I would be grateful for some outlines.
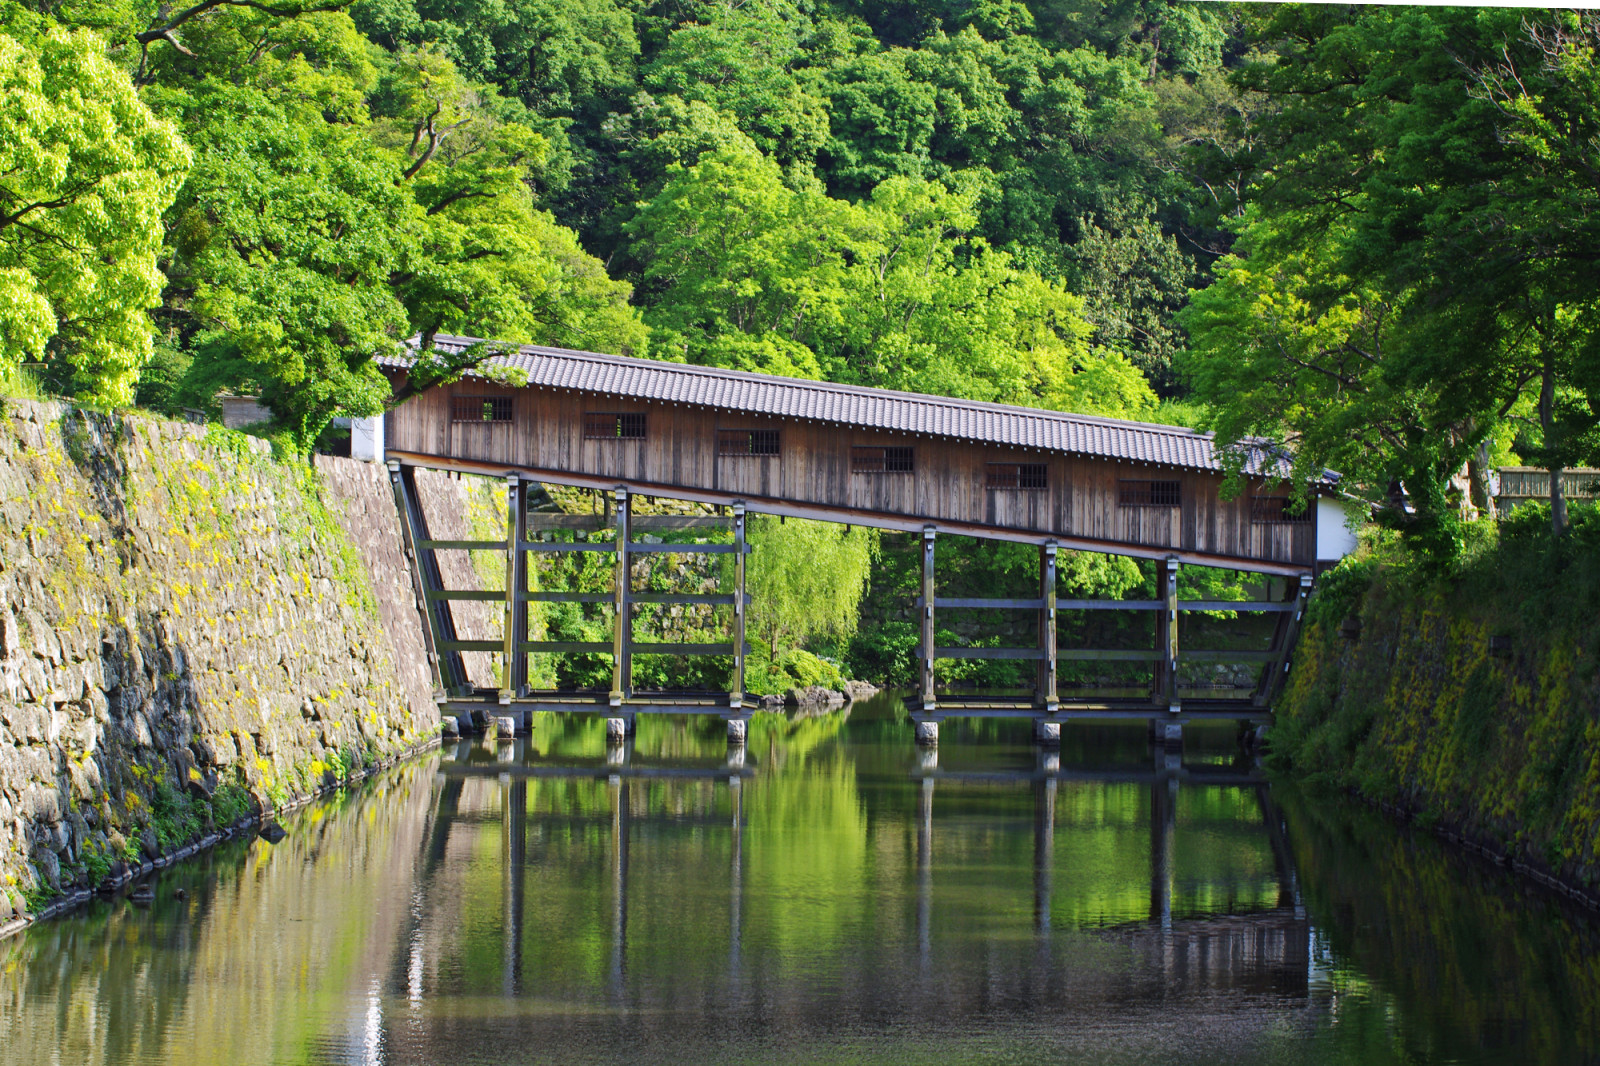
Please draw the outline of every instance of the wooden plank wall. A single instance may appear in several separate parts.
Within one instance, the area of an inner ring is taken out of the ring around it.
[[[387,446],[396,451],[748,496],[1068,537],[1088,537],[1144,547],[1165,547],[1258,561],[1311,565],[1315,555],[1315,523],[1252,522],[1249,491],[1227,501],[1220,499],[1220,474],[1062,455],[1042,455],[1005,447],[908,436],[879,431],[633,401],[569,391],[507,388],[474,381],[431,390],[390,411],[386,427]],[[644,412],[648,423],[645,440],[584,440],[584,417],[589,412]],[[778,457],[717,456],[717,429],[777,429],[781,441]],[[1118,506],[1119,479],[1179,479],[1182,503],[1177,507]],[[914,473],[851,473],[851,447],[856,446],[913,446]],[[511,396],[514,416],[510,422],[451,422],[451,396]],[[1048,465],[1048,489],[987,489],[987,463],[1040,463]]]

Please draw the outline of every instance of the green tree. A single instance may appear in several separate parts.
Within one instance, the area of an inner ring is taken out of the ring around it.
[[[1239,83],[1279,103],[1260,118],[1254,150],[1262,165],[1241,249],[1250,262],[1225,261],[1214,292],[1197,298],[1189,321],[1208,336],[1197,339],[1196,382],[1228,432],[1247,426],[1303,446],[1302,463],[1335,455],[1398,505],[1403,484],[1416,515],[1403,523],[1436,553],[1448,553],[1455,542],[1445,484],[1473,448],[1530,405],[1538,412],[1531,449],[1552,471],[1593,450],[1600,407],[1589,355],[1596,331],[1591,266],[1599,251],[1593,171],[1597,125],[1594,20],[1564,13],[1533,19],[1499,10],[1299,9],[1276,11],[1263,30],[1277,57],[1242,68]],[[1312,415],[1301,399],[1324,391],[1327,414]],[[1341,446],[1329,438],[1342,420],[1352,444]],[[1552,513],[1557,531],[1564,522],[1559,497]]]
[[[126,73],[105,59],[103,44],[93,33],[40,26],[29,33],[22,18],[8,20],[24,39],[0,34],[0,366],[13,367],[24,358],[47,359],[76,393],[105,404],[129,404],[138,374],[152,353],[150,311],[159,301],[163,279],[156,262],[163,236],[161,217],[184,178],[191,156],[174,126],[156,118],[138,98]]]

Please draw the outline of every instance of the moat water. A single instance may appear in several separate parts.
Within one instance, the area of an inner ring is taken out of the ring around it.
[[[881,703],[842,717],[756,719],[742,760],[730,760],[718,720],[642,719],[637,738],[608,761],[602,719],[546,719],[516,743],[462,742],[289,816],[283,841],[240,840],[159,874],[153,905],[110,900],[0,943],[0,1062],[11,1063],[872,1063],[1579,1063],[1600,1061],[1600,924],[1541,889],[1347,802],[1267,783],[1225,732],[1190,732],[1182,759],[1151,750],[1140,729],[1068,728],[1059,754],[1037,751],[1025,722],[946,723],[936,757],[916,750],[908,722]]]

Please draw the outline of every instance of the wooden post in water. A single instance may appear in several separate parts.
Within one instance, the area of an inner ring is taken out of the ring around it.
[[[629,596],[631,579],[628,555],[629,529],[629,511],[628,490],[620,487],[616,490],[615,543],[613,653],[613,682],[609,697],[610,706],[620,706],[631,690],[631,610]]]
[[[733,505],[733,523],[735,559],[734,606],[732,622],[733,668],[729,706],[736,710],[742,708],[745,683],[746,571],[746,519],[745,506],[741,501]]]
[[[1039,612],[1039,632],[1038,645],[1042,656],[1038,665],[1038,688],[1040,700],[1047,713],[1054,714],[1059,706],[1057,686],[1056,584],[1058,547],[1053,541],[1040,547],[1040,589],[1042,605]]]
[[[521,527],[520,514],[524,511],[522,481],[518,475],[510,474],[506,479],[507,511],[507,533],[505,545],[505,563],[506,567],[503,636],[503,662],[501,684],[498,695],[498,704],[509,705],[518,688],[516,664],[521,654],[520,646],[526,639],[526,634],[518,632],[518,593],[522,586],[522,554],[519,549]]]
[[[934,675],[933,671],[935,639],[934,611],[935,595],[934,568],[936,530],[931,526],[926,526],[923,533],[922,574],[922,608],[920,653],[921,659],[922,702],[924,711],[935,710]]]

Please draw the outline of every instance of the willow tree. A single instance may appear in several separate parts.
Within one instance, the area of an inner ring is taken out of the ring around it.
[[[850,528],[834,523],[756,516],[750,520],[749,536],[754,548],[749,565],[747,588],[753,601],[749,610],[750,626],[775,660],[781,647],[799,647],[817,638],[832,637],[843,643],[855,634],[859,618],[859,607],[868,586],[872,559],[877,549],[876,530]]]

